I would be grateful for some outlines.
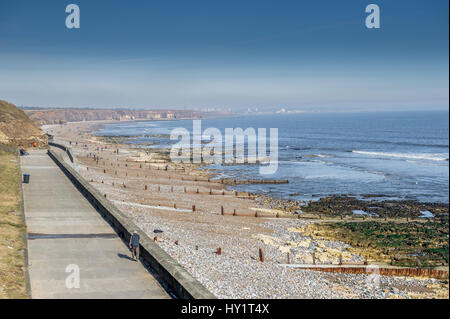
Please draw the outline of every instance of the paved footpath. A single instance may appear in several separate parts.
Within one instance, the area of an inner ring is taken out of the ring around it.
[[[22,173],[31,175],[30,184],[23,184],[25,213],[28,235],[28,259],[32,298],[170,298],[167,293],[140,262],[135,262],[130,259],[130,252],[124,243],[74,186],[44,151],[33,151],[30,156],[21,157]],[[79,269],[79,288],[76,288],[77,269]]]

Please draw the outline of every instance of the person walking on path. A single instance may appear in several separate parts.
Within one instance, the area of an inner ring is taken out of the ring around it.
[[[133,260],[137,261],[139,258],[139,243],[140,237],[136,230],[131,234],[130,241],[129,245],[131,249],[132,255]]]

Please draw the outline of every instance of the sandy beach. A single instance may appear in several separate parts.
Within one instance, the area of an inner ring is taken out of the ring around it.
[[[350,246],[342,242],[313,238],[302,233],[302,228],[316,221],[298,218],[291,213],[264,206],[250,194],[242,192],[237,193],[219,180],[210,179],[208,175],[189,165],[182,166],[163,161],[152,151],[147,153],[122,145],[109,144],[89,134],[104,122],[75,122],[62,125],[44,126],[44,130],[55,137],[55,141],[70,146],[75,156],[74,166],[78,172],[104,195],[214,294],[221,298],[448,298],[448,284],[437,279],[379,276],[378,284],[372,284],[370,274],[339,274],[300,269],[296,269],[295,265],[313,264],[313,252],[316,264],[338,264],[341,257],[343,263],[363,265],[364,259],[353,251]],[[260,262],[260,250],[265,260]]]

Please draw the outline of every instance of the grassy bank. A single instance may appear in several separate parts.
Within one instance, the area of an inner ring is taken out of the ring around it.
[[[0,299],[5,298],[27,298],[24,268],[24,254],[25,244],[23,240],[23,234],[25,231],[25,226],[22,219],[22,214],[20,204],[20,180],[18,162],[17,156],[13,153],[7,152],[0,149]]]
[[[395,266],[418,267],[431,267],[448,266],[449,255],[448,238],[448,231],[449,227],[448,218],[438,221],[416,222],[403,223],[370,221],[362,222],[344,222],[326,223],[310,225],[306,231],[310,235],[324,237],[329,239],[342,241],[354,247],[357,252],[363,256],[376,261],[389,263]]]

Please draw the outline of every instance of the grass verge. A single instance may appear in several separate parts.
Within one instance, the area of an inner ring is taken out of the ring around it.
[[[20,203],[21,199],[20,194],[20,181],[18,159],[15,154],[0,150],[0,299],[19,298],[27,298],[25,274],[24,271],[24,254],[25,244],[23,239],[23,235],[26,230],[23,220]]]

